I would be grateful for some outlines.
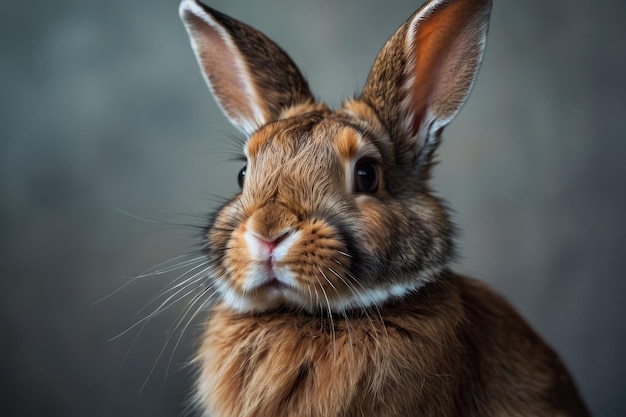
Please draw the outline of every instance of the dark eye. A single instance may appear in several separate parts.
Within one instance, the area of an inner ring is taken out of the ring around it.
[[[364,161],[357,164],[355,170],[355,192],[363,192],[372,193],[377,191],[379,180],[378,169],[374,162],[370,161]]]
[[[247,165],[246,165],[239,171],[238,176],[238,183],[240,188],[243,188],[247,167]]]

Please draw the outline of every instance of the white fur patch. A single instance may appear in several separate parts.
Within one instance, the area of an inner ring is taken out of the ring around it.
[[[403,282],[370,288],[355,290],[353,294],[349,297],[345,297],[335,300],[330,300],[330,306],[333,312],[340,313],[350,310],[363,310],[377,307],[393,299],[398,299],[418,290],[433,279],[433,278],[440,269],[422,272],[418,277],[413,277]]]
[[[287,255],[289,251],[293,246],[300,238],[302,232],[298,232],[300,231],[291,234],[286,238],[274,249],[273,256],[274,261],[280,261]]]

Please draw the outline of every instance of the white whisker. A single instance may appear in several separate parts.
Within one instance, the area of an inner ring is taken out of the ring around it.
[[[189,277],[177,283],[177,282],[186,275],[208,264],[210,262],[206,261],[183,273],[163,287],[151,300],[138,311],[138,315],[147,308],[147,307],[160,298],[182,286],[187,286],[194,283],[205,279],[208,275],[208,268],[205,268]]]
[[[166,269],[153,271],[154,269],[173,261],[189,256],[190,255],[180,255],[160,263],[155,266],[148,269],[136,276],[131,278],[125,283],[115,290],[101,298],[91,303],[93,305],[97,304],[108,299],[121,291],[136,281],[149,276],[159,275],[188,266],[205,258],[205,256],[199,256],[172,266]]]
[[[213,288],[211,286],[207,286],[195,296],[192,299],[188,304],[184,311],[179,317],[172,329],[170,331],[162,349],[157,357],[153,366],[148,376],[144,382],[142,389],[147,383],[157,364],[165,351],[165,350],[176,330],[182,323],[195,304],[209,291]],[[187,328],[196,316],[211,299],[215,293],[214,291],[200,306],[191,316],[183,328],[180,330],[179,335],[170,355],[166,368],[166,370],[163,382],[165,384],[176,350]]]
[[[337,354],[336,356],[336,340],[335,327],[334,322],[333,315],[329,299],[325,290],[324,289],[323,285],[320,285],[320,288],[322,291],[327,304],[328,311],[328,315],[330,320],[331,332],[333,348],[333,359],[336,363]],[[317,267],[319,271],[328,283],[334,288],[334,287],[320,267]]]
[[[128,328],[124,331],[110,339],[109,338],[109,342],[115,340],[119,338],[130,331],[135,328],[142,323],[148,321],[155,316],[185,298],[195,290],[195,288],[188,292],[183,295],[174,301],[170,303],[170,301],[182,292],[192,284],[190,284],[183,287],[170,296],[164,301],[151,313],[144,317]]]

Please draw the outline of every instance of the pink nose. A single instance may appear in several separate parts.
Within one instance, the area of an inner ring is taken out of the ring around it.
[[[271,254],[272,254],[276,247],[280,245],[284,241],[288,238],[291,233],[290,231],[286,231],[288,232],[283,232],[269,239],[258,234],[254,232],[250,232],[260,246]]]

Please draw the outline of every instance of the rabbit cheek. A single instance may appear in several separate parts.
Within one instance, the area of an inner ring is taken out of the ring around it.
[[[282,262],[288,265],[295,277],[304,289],[303,293],[308,296],[308,302],[301,305],[311,311],[315,310],[321,306],[325,309],[342,310],[346,299],[354,295],[354,286],[349,283],[353,280],[350,276],[351,258],[347,253],[345,244],[340,240],[334,228],[323,221],[316,221],[301,227],[299,243],[284,257]]]
[[[357,203],[360,211],[361,225],[360,230],[362,235],[358,245],[366,252],[377,258],[388,250],[388,242],[393,242],[397,240],[400,234],[394,234],[394,229],[398,227],[398,220],[392,218],[389,212],[389,208],[382,205],[371,197],[367,196],[357,196]]]

